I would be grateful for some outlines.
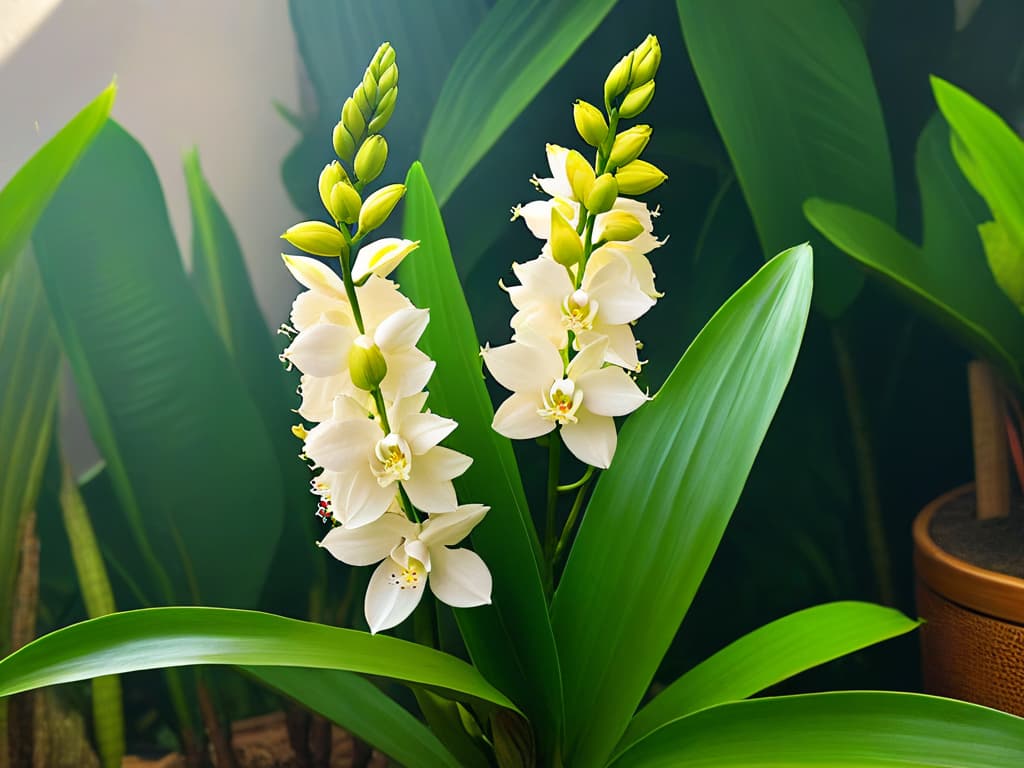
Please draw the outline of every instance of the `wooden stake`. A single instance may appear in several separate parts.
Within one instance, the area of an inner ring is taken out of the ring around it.
[[[1008,516],[1010,509],[1010,470],[1002,393],[996,373],[988,362],[976,360],[969,363],[968,371],[977,504],[976,517],[982,520]]]

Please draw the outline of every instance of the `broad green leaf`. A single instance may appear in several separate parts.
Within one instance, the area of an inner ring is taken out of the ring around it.
[[[566,737],[567,765],[594,765],[607,759],[641,700],[688,609],[723,534],[790,375],[802,338],[812,290],[812,251],[806,244],[785,251],[769,262],[723,305],[692,343],[659,393],[624,423],[612,467],[600,475],[551,607],[563,673],[567,708]]]
[[[371,682],[353,672],[283,667],[244,667],[246,671],[283,694],[341,726],[404,766],[411,768],[458,768],[459,763],[428,728]]]
[[[635,745],[612,764],[617,768],[672,768],[676,766],[728,768],[857,766],[861,768],[923,766],[967,768],[1017,768],[1024,753],[1024,719],[972,704],[916,694],[883,692],[838,692],[762,699],[730,703],[701,711],[666,725]]]
[[[557,73],[615,5],[614,0],[566,0],[556,3],[545,0],[498,0],[455,60],[435,107],[424,137],[421,159],[435,181],[437,202],[443,205],[463,180],[549,80]]]
[[[44,145],[15,175],[0,192],[0,281],[4,277],[30,238],[35,224],[66,175],[106,122],[115,99],[117,88],[113,82]]]
[[[999,364],[1019,387],[1024,386],[1024,318],[996,284],[986,263],[975,228],[985,214],[980,202],[959,173],[949,150],[947,128],[940,119],[928,124],[918,142],[916,162],[922,200],[924,244],[920,249],[886,224],[865,213],[840,204],[819,199],[808,200],[804,207],[808,220],[834,244],[891,285],[933,319],[950,329],[969,349]]]
[[[992,270],[998,283],[1024,313],[1024,140],[997,114],[965,92],[935,76],[931,81],[938,106],[949,123],[962,149],[957,155],[965,174],[988,205],[998,226],[1001,247],[988,246],[987,252]]]
[[[370,4],[357,0],[289,0],[289,10],[300,53],[311,80],[319,113],[309,117],[301,142],[285,160],[283,172],[288,189],[300,210],[319,217],[323,211],[316,190],[316,178],[324,164],[333,158],[331,136],[345,99],[350,96],[378,45],[387,40],[395,47],[399,72],[399,97],[394,115],[384,132],[389,144],[389,162],[380,183],[396,181],[417,156],[434,104],[456,56],[487,13],[488,0],[448,0],[442,3],[377,0]]]
[[[157,585],[150,598],[159,601],[199,601],[239,606],[252,605],[259,595],[281,526],[281,486],[275,458],[258,412],[188,283],[168,220],[157,176],[142,147],[119,126],[109,122],[54,198],[35,233],[34,245],[42,281],[93,437],[103,455],[129,527]],[[224,561],[231,555],[231,574],[225,574]]]
[[[206,607],[166,607],[117,613],[75,624],[46,635],[0,661],[0,697],[46,686],[99,676],[151,669],[206,664],[226,664],[250,667],[265,666],[347,671],[382,676],[403,682],[431,686],[457,695],[514,709],[512,703],[480,675],[472,666],[454,657],[421,645],[390,637],[296,620],[262,612]]]
[[[51,438],[57,396],[60,351],[57,338],[31,253],[26,251],[15,263],[14,269],[4,279],[0,277],[0,653],[9,650],[11,641],[11,606],[19,561],[18,552],[21,531],[27,513],[35,507]]]
[[[793,0],[783,3],[767,2],[676,0],[687,48],[716,124],[728,150],[755,223],[766,257],[795,240],[813,235],[800,210],[804,200],[813,195],[829,197],[864,210],[887,222],[894,222],[896,209],[892,166],[882,112],[863,45],[854,26],[839,0]],[[839,316],[855,298],[864,282],[861,273],[833,248],[817,249],[815,305],[830,316]]]
[[[652,732],[674,720],[711,706],[746,698],[803,671],[874,644],[913,630],[919,625],[896,610],[866,603],[850,602],[835,602],[799,611],[749,633],[693,668],[662,691],[633,718],[617,749],[620,754]]]
[[[474,458],[473,466],[456,483],[461,501],[485,503],[492,509],[471,535],[475,550],[483,557],[495,578],[491,606],[454,611],[467,648],[476,666],[526,712],[544,744],[552,745],[563,714],[557,655],[539,570],[539,546],[510,442],[492,431],[493,409],[483,378],[478,339],[451,255],[441,215],[422,166],[418,162],[408,171],[404,236],[421,242],[421,247],[404,261],[399,274],[403,289],[417,306],[431,308],[431,320],[419,346],[438,363],[429,387],[431,409],[460,423],[446,444]]]

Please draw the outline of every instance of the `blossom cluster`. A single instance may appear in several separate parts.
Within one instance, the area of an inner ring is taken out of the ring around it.
[[[406,191],[402,184],[387,185],[362,199],[364,187],[382,173],[388,146],[381,133],[398,95],[394,50],[386,43],[378,50],[353,96],[347,100],[333,138],[338,159],[325,167],[319,178],[320,197],[334,224],[314,220],[293,226],[282,236],[298,248],[329,260],[285,254],[285,264],[304,289],[295,299],[286,331],[292,338],[281,359],[301,370],[299,415],[314,426],[299,425],[293,430],[304,442],[304,455],[315,471],[311,487],[318,499],[317,516],[333,525],[319,545],[339,560],[354,566],[379,564],[370,579],[364,603],[366,620],[373,633],[396,626],[414,611],[427,585],[438,599],[457,608],[490,603],[491,575],[479,555],[456,547],[483,518],[489,508],[479,504],[459,505],[452,482],[469,468],[472,458],[440,445],[458,424],[428,410],[426,386],[436,365],[417,345],[429,322],[429,310],[415,307],[388,276],[420,243],[387,237],[360,246],[367,234],[382,225]]]
[[[551,177],[532,179],[536,187],[548,196],[513,208],[513,220],[522,219],[535,237],[543,241],[539,257],[512,267],[519,284],[505,287],[517,311],[511,319],[512,343],[480,350],[487,368],[498,383],[513,393],[496,411],[493,428],[513,440],[536,438],[558,429],[562,442],[581,462],[599,468],[609,467],[618,441],[613,417],[629,414],[649,399],[632,378],[642,367],[632,327],[659,299],[648,254],[663,243],[652,232],[657,211],[627,196],[651,191],[666,179],[665,173],[639,158],[651,136],[650,125],[637,125],[616,134],[620,120],[637,116],[649,103],[654,93],[654,76],[661,58],[657,38],[650,36],[616,65],[605,84],[605,114],[588,102],[576,101],[573,114],[579,135],[597,152],[593,166],[580,152],[551,144],[546,147]]]

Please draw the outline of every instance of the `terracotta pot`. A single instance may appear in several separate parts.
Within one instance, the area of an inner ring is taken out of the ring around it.
[[[973,702],[1024,716],[1024,580],[979,567],[949,554],[937,545],[931,534],[931,523],[939,509],[975,492],[972,484],[957,489],[931,502],[916,518],[913,529],[918,613],[926,621],[920,631],[925,692]]]

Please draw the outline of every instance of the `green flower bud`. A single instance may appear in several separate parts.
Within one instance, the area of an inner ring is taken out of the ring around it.
[[[355,222],[358,218],[362,202],[359,194],[347,180],[334,185],[329,194],[329,202],[328,209],[337,221],[349,224]]]
[[[358,141],[362,136],[365,130],[366,124],[363,114],[355,100],[350,97],[344,103],[341,116],[341,121],[354,141]]]
[[[371,61],[371,67],[378,71],[382,71],[392,66],[395,62],[396,54],[394,49],[389,42],[384,42],[378,48]]]
[[[610,210],[614,204],[618,194],[618,185],[614,176],[606,173],[597,178],[594,182],[585,200],[585,206],[588,211],[594,214],[599,214]]]
[[[380,135],[371,135],[363,143],[355,156],[354,167],[357,177],[361,182],[369,183],[378,177],[384,168],[388,154],[388,146],[384,137]]]
[[[347,180],[347,175],[343,167],[337,161],[333,161],[325,166],[319,177],[318,184],[318,189],[320,197],[325,208],[332,213],[332,208],[330,202],[330,196],[332,188],[343,180]],[[334,216],[336,221],[338,216]]]
[[[377,108],[376,116],[369,122],[368,131],[372,134],[380,133],[384,128],[394,112],[399,87],[395,86],[386,93]]]
[[[384,94],[395,87],[398,81],[398,70],[397,65],[393,64],[382,72],[380,79],[378,83],[379,93]]]
[[[612,210],[607,213],[601,224],[601,239],[608,241],[617,241],[626,242],[634,239],[644,231],[643,226],[637,217],[625,211],[619,210]]]
[[[587,160],[577,150],[570,150],[567,155],[566,162],[566,175],[576,201],[584,201],[589,193],[595,179],[595,172]]]
[[[397,204],[405,194],[406,188],[404,184],[393,184],[381,188],[370,195],[364,203],[358,217],[358,235],[363,235],[381,226],[387,219]]]
[[[364,74],[361,86],[361,92],[368,105],[376,102],[378,93],[378,84],[376,78],[369,67]],[[372,109],[368,109],[363,115],[372,115]]]
[[[608,129],[607,121],[600,110],[587,102],[582,100],[576,100],[574,104],[573,113],[575,125],[579,134],[588,145],[595,147],[600,146],[607,137]]]
[[[667,175],[654,165],[643,160],[637,159],[618,168],[615,173],[620,193],[626,195],[636,195],[643,194],[657,187],[667,179]]]
[[[655,88],[655,80],[650,80],[642,85],[630,91],[623,100],[619,110],[620,117],[625,118],[630,118],[635,117],[645,110],[650,103],[653,97]]]
[[[605,81],[604,88],[604,98],[609,110],[613,100],[625,91],[629,85],[630,75],[634,55],[633,51],[625,56],[613,67]]]
[[[644,150],[651,136],[651,126],[642,123],[618,134],[615,138],[611,151],[609,161],[611,167],[616,168],[635,160]]]
[[[367,97],[366,93],[361,83],[353,93],[352,99],[355,103],[364,121],[367,122],[371,119],[374,113],[374,108]]]
[[[630,79],[630,87],[635,88],[648,82],[654,78],[661,61],[661,53],[660,44],[656,36],[650,35],[634,50],[634,62]]]
[[[332,138],[335,151],[339,158],[347,162],[351,162],[356,150],[355,140],[343,123],[344,122],[338,122],[334,129]]]
[[[581,263],[584,256],[583,244],[574,227],[552,206],[551,217],[550,245],[553,260],[566,267],[572,267]]]
[[[372,391],[378,387],[387,374],[387,367],[386,362],[381,351],[371,338],[365,335],[360,335],[353,342],[349,352],[348,361],[349,371],[352,382],[358,388],[365,391]]]
[[[329,224],[318,221],[306,221],[290,227],[281,237],[296,247],[308,253],[325,257],[337,257],[347,252],[348,248],[345,238],[337,228]]]

